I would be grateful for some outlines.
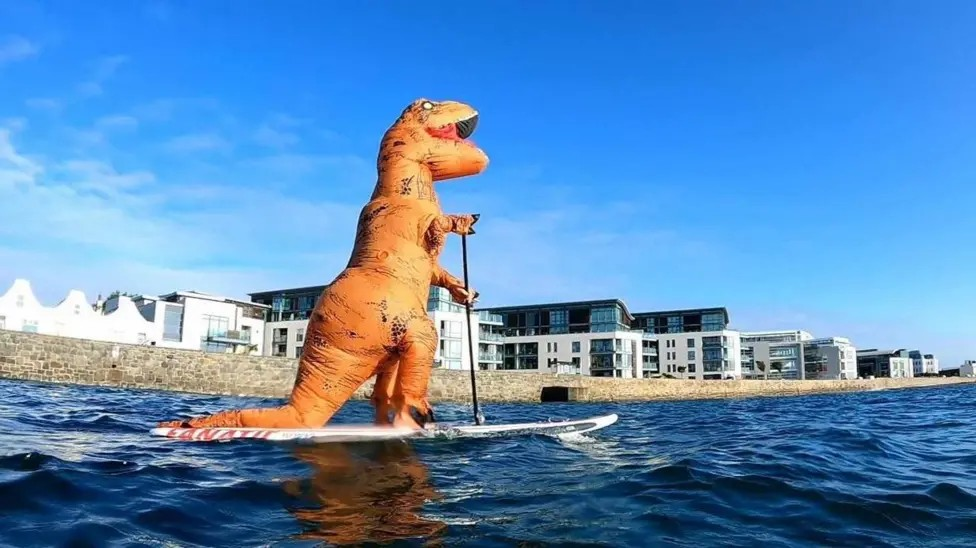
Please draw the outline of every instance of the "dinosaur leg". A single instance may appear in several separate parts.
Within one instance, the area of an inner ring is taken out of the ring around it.
[[[375,371],[375,364],[364,363],[361,357],[332,346],[323,346],[308,350],[302,356],[295,384],[288,403],[279,407],[250,409],[233,409],[198,418],[162,422],[159,427],[245,427],[268,428],[316,428],[324,425]]]
[[[432,320],[426,316],[412,321],[403,336],[400,346],[401,350],[396,382],[391,403],[395,414],[392,425],[400,427],[420,428],[420,424],[412,417],[411,410],[415,409],[423,415],[432,416],[432,410],[427,398],[427,391],[436,350],[437,333]]]
[[[385,361],[379,368],[377,372],[376,379],[370,400],[375,410],[375,416],[374,423],[378,425],[386,425],[391,423],[389,415],[392,408],[392,400],[396,383],[398,368],[397,358],[393,357]]]

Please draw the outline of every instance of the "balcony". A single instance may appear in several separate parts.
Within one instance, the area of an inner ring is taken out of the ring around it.
[[[478,311],[478,319],[480,323],[492,324],[499,325],[503,325],[503,320],[501,314],[493,314],[485,310],[481,310],[483,311]]]
[[[207,341],[212,342],[235,344],[250,344],[250,330],[226,330],[224,331],[212,331],[207,334]]]
[[[504,341],[504,336],[500,334],[482,331],[479,331],[478,336],[479,341],[491,341],[500,342]]]
[[[479,361],[492,362],[502,362],[502,354],[497,352],[479,352]]]

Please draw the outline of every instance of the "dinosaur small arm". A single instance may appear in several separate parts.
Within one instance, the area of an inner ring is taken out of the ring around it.
[[[465,290],[463,282],[438,264],[447,234],[473,234],[478,215],[447,215],[442,212],[433,183],[483,173],[489,162],[487,155],[470,140],[480,117],[471,106],[455,101],[436,101],[420,98],[407,106],[381,139],[377,164],[377,182],[371,197],[361,211],[351,257],[345,269],[323,291],[310,317],[294,385],[287,402],[280,407],[226,410],[208,416],[159,423],[161,427],[210,427],[311,428],[324,426],[365,381],[376,375],[371,401],[376,410],[375,422],[400,427],[421,428],[411,410],[430,420],[434,416],[426,396],[439,335],[426,309],[430,285],[446,288],[458,303],[474,303],[478,292]]]

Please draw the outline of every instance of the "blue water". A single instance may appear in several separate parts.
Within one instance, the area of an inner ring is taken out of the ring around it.
[[[7,546],[284,546],[388,543],[412,545],[479,546],[601,545],[610,546],[974,546],[976,536],[976,386],[766,399],[634,404],[484,405],[490,423],[619,413],[622,420],[600,433],[569,441],[540,437],[347,445],[291,446],[249,442],[198,444],[148,437],[153,421],[240,405],[267,404],[271,401],[0,381],[0,544]],[[351,402],[336,422],[369,421],[371,411],[363,402]],[[439,420],[469,420],[469,407],[438,405]]]

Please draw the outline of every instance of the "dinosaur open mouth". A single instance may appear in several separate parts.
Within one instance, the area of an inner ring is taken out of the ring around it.
[[[478,123],[478,115],[476,114],[468,118],[437,128],[428,128],[428,133],[435,137],[460,141],[466,141],[474,132]]]
[[[462,140],[467,139],[474,133],[478,123],[478,116],[476,113],[475,115],[464,120],[459,121],[454,124],[456,129],[457,136]]]

